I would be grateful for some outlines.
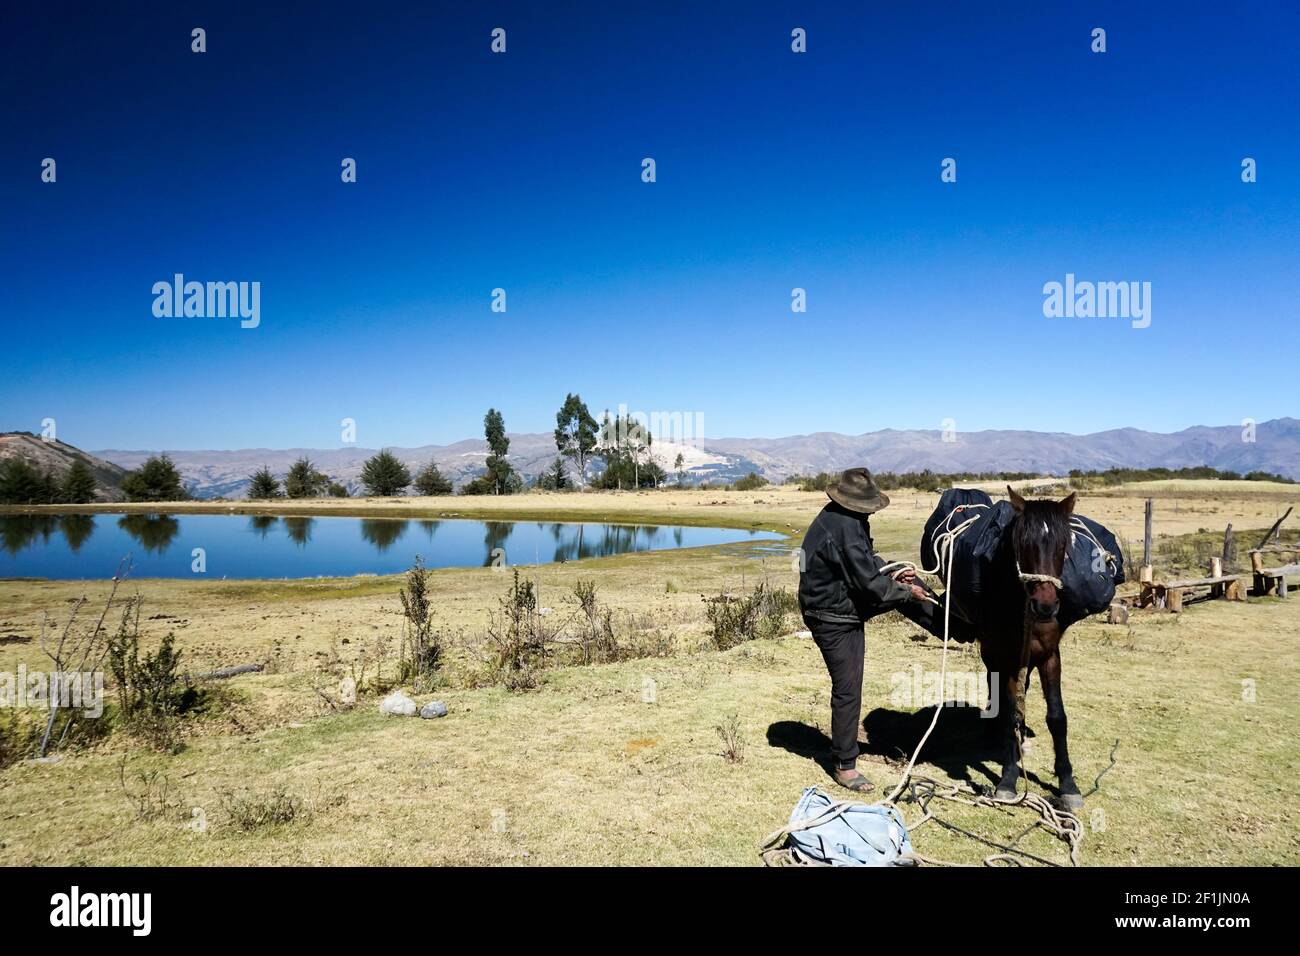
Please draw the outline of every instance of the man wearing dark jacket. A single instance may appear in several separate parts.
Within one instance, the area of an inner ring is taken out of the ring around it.
[[[890,504],[887,496],[877,488],[866,467],[847,470],[827,491],[831,500],[810,526],[803,541],[799,594],[801,612],[826,663],[832,682],[832,747],[836,782],[853,791],[869,791],[873,786],[856,768],[864,660],[864,622],[889,610],[897,610],[932,633],[937,633],[930,593],[916,581],[910,568],[892,575],[880,569],[887,563],[874,552],[868,516]]]

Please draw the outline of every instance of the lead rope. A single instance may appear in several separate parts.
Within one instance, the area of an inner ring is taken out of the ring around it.
[[[957,506],[945,519],[943,530],[935,534],[931,543],[937,566],[933,570],[919,569],[922,573],[939,574],[947,559],[945,593],[950,593],[953,569],[952,552],[957,538],[979,520],[980,515],[976,514],[966,519],[955,527],[951,524],[954,516],[966,509],[983,509],[986,505]],[[921,751],[937,724],[942,707],[937,705],[932,721],[914,751],[894,790],[880,803],[894,807],[894,801],[906,786]],[[940,688],[946,687],[946,664],[950,641],[950,623],[951,601],[944,601],[943,646],[941,660]],[[896,568],[890,575],[897,581],[898,576],[909,569],[915,573],[918,569],[910,562],[900,561],[884,565],[881,571]],[[939,604],[932,599],[928,599],[932,603]]]

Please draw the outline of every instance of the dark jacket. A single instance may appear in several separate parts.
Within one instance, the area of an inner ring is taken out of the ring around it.
[[[886,563],[875,554],[867,516],[854,513],[832,502],[824,508],[809,528],[803,542],[803,569],[800,574],[799,597],[801,610],[805,619],[837,622],[858,623],[912,600],[911,590],[879,570]]]

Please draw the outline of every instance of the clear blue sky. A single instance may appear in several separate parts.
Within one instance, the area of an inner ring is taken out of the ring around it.
[[[483,411],[499,407],[511,431],[549,430],[566,391],[579,391],[591,406],[702,413],[709,436],[763,436],[886,428],[1025,428],[1082,432],[1126,425],[1161,430],[1296,414],[1294,390],[1276,384],[1294,371],[1300,295],[1300,16],[1294,3],[866,3],[305,3],[27,4],[0,19],[0,80],[5,108],[0,156],[0,319],[4,323],[0,429],[37,429],[52,416],[63,439],[86,448],[336,447],[341,417],[355,418],[362,446],[436,444],[480,435]],[[151,286],[179,271],[191,279],[261,281],[261,327],[247,331],[230,319],[154,318]],[[1124,319],[1045,319],[1042,286],[1070,272],[1082,279],[1152,282],[1152,327],[1137,331]],[[358,183],[340,183],[341,158],[357,158]],[[806,27],[809,52],[790,52],[790,29]],[[790,290],[807,288],[808,313],[791,314]],[[508,53],[489,53],[489,32],[507,29]],[[207,29],[208,53],[189,52],[193,26]],[[940,183],[942,158],[958,160],[958,182]],[[490,312],[490,291],[505,287],[510,311]],[[1092,27],[1107,29],[1107,53],[1090,52]],[[1257,159],[1259,182],[1242,184],[1240,162]],[[57,184],[39,181],[45,156],[57,159]],[[658,182],[640,182],[645,156],[657,160]]]

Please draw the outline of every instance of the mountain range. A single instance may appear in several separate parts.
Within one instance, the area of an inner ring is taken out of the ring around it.
[[[825,432],[781,438],[705,438],[687,446],[656,440],[651,449],[662,466],[672,475],[678,453],[682,455],[685,482],[730,481],[754,471],[775,483],[792,475],[834,472],[861,464],[882,472],[1025,472],[1060,475],[1072,470],[1102,470],[1115,467],[1189,467],[1202,465],[1243,473],[1262,470],[1300,479],[1300,419],[1284,418],[1259,423],[1251,434],[1242,426],[1196,426],[1171,434],[1124,428],[1083,435],[1013,430],[991,430],[945,435],[939,431],[886,429],[854,436]],[[376,449],[349,446],[331,449],[257,449],[168,452],[195,496],[238,498],[247,492],[248,476],[264,464],[281,476],[296,458],[308,456],[319,469],[358,493],[361,465]],[[458,486],[483,470],[488,448],[481,438],[451,444],[389,449],[413,470],[432,460]],[[511,434],[510,461],[527,478],[543,473],[557,456],[551,434]],[[107,449],[91,453],[109,468],[134,469],[156,450]],[[7,447],[0,441],[0,458]]]

